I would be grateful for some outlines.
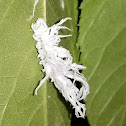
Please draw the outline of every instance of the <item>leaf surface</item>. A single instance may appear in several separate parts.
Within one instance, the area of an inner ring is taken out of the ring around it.
[[[53,85],[53,84],[48,81],[38,90],[38,95],[36,96],[33,95],[33,91],[39,82],[44,76],[41,71],[42,67],[38,64],[40,60],[37,57],[37,51],[35,47],[36,42],[32,38],[33,33],[31,27],[31,23],[33,23],[39,18],[44,18],[48,25],[50,26],[59,21],[63,18],[68,17],[72,17],[73,19],[72,21],[68,21],[66,24],[69,28],[74,29],[72,33],[74,37],[62,40],[66,42],[62,44],[71,50],[73,55],[75,55],[77,50],[74,45],[76,41],[75,37],[77,33],[76,23],[77,21],[77,1],[68,0],[39,0],[38,4],[37,4],[34,18],[30,21],[27,21],[32,13],[33,5],[35,0],[0,0],[0,35],[1,33],[0,42],[0,126],[60,126],[66,126],[70,125],[70,115],[68,110],[70,105],[66,102],[62,96]],[[71,34],[67,31],[63,31],[63,34]],[[66,46],[67,42],[69,46]]]
[[[81,15],[81,19],[79,24],[80,28],[79,32],[78,45],[80,48],[81,55],[80,58],[80,63],[84,64],[88,68],[83,72],[89,82],[90,88],[90,93],[86,100],[87,114],[88,119],[91,126],[126,126],[126,120],[125,122],[126,116],[126,1],[124,0],[85,0],[81,6],[82,11]]]

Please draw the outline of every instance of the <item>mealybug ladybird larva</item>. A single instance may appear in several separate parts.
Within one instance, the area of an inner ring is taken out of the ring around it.
[[[37,49],[39,54],[38,53],[38,58],[42,59],[41,60],[39,64],[44,66],[43,72],[45,72],[46,76],[41,80],[38,86],[35,90],[35,94],[37,95],[37,93],[38,89],[42,86],[47,79],[50,78],[52,82],[54,82],[55,87],[61,92],[65,99],[66,100],[70,102],[75,109],[75,113],[76,117],[80,117],[84,118],[86,109],[84,104],[83,104],[78,101],[85,99],[86,97],[89,93],[89,87],[87,82],[85,78],[79,71],[80,70],[82,70],[86,68],[85,66],[76,64],[77,63],[72,63],[73,58],[68,50],[58,45],[60,44],[61,38],[69,37],[73,35],[59,35],[58,33],[60,29],[66,29],[70,30],[70,29],[64,26],[61,26],[62,24],[68,20],[70,20],[72,19],[68,17],[63,19],[58,23],[53,25],[54,26],[48,27],[47,25],[43,19],[39,18],[36,22],[36,23],[31,25],[32,29],[33,29],[34,33],[33,37],[37,43],[36,46]],[[77,80],[83,84],[81,88],[79,89],[74,85]]]

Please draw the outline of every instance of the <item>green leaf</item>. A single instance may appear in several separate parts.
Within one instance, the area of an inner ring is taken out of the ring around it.
[[[126,124],[126,67],[126,0],[84,0],[84,1],[81,7],[82,10],[80,24],[79,23],[80,28],[80,32],[78,40],[78,46],[80,46],[81,57],[80,58],[80,62],[87,66],[87,69],[83,72],[89,82],[90,88],[90,93],[86,100],[87,114],[91,126],[125,126]]]
[[[73,36],[72,38],[62,39],[65,41],[64,46],[68,45],[67,47],[73,52],[71,52],[76,58],[76,53],[77,49],[75,47],[77,31],[76,25],[77,19],[77,0],[74,1],[70,0],[69,1],[65,0],[47,0],[49,1],[43,0],[39,0],[38,4],[37,4],[34,18],[30,21],[26,21],[28,20],[32,14],[33,5],[35,0],[0,0],[0,36],[1,34],[0,41],[0,126],[57,126],[55,125],[62,126],[66,126],[70,125],[70,115],[68,109],[71,108],[68,102],[66,102],[62,96],[53,85],[53,84],[48,81],[38,90],[38,95],[36,96],[33,95],[33,91],[39,82],[44,76],[41,71],[42,67],[38,64],[40,60],[37,57],[37,51],[35,47],[36,42],[32,39],[33,32],[31,28],[31,23],[34,23],[37,18],[42,18],[46,21],[49,26],[59,21],[63,18],[72,16],[73,20],[68,22],[64,24],[72,29],[76,29],[72,32]],[[64,29],[63,34],[72,34],[65,30]],[[63,4],[64,2],[64,8]]]

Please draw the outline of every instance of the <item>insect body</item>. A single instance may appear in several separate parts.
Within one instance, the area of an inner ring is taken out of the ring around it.
[[[86,111],[85,105],[79,102],[81,100],[85,99],[87,95],[89,92],[89,87],[87,82],[83,75],[78,71],[81,70],[82,70],[86,68],[85,66],[79,65],[75,63],[72,63],[73,58],[68,50],[58,45],[60,44],[61,38],[69,37],[73,35],[58,35],[59,30],[62,29],[66,29],[70,30],[70,29],[64,26],[61,26],[62,24],[68,20],[71,20],[71,18],[67,18],[63,19],[58,23],[50,27],[47,26],[43,19],[39,18],[36,22],[36,23],[31,26],[34,32],[33,38],[37,41],[36,47],[38,51],[38,58],[42,59],[41,60],[39,64],[43,65],[44,69],[43,70],[46,74],[46,75],[40,82],[38,86],[35,90],[35,94],[37,95],[37,93],[38,89],[42,86],[47,79],[50,78],[52,82],[54,82],[55,87],[60,91],[66,100],[70,102],[75,110],[75,115],[78,117],[82,117],[82,119],[85,115],[85,109]],[[79,89],[74,85],[76,81],[78,81],[82,83],[82,87]]]

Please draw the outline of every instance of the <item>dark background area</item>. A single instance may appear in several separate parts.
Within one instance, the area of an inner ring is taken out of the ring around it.
[[[72,115],[71,122],[71,126],[90,126],[88,120],[86,116],[85,119],[81,118],[77,118],[75,115],[75,111],[73,109],[72,111]],[[78,9],[79,9],[78,16],[78,23],[79,23],[81,11],[81,9],[79,8],[82,2],[84,0],[78,0]],[[79,31],[79,26],[78,29]]]
[[[86,119],[80,118],[78,118],[76,117],[74,111],[72,114],[71,126],[90,126],[88,122],[87,117],[84,118]]]

